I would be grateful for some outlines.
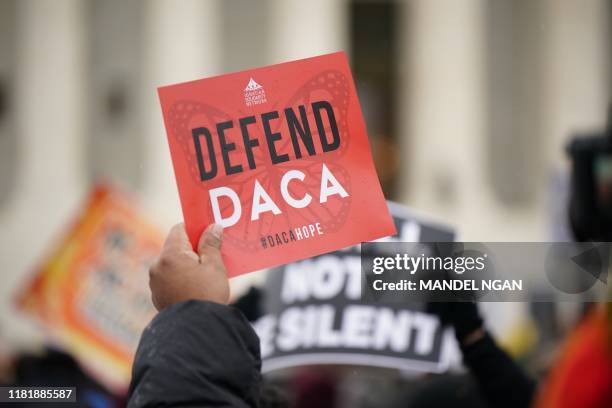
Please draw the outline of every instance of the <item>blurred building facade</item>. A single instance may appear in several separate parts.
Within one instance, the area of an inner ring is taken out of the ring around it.
[[[95,180],[110,180],[136,195],[147,212],[164,228],[182,218],[156,90],[157,86],[345,49],[351,59],[382,182],[389,197],[456,226],[462,239],[480,241],[526,241],[549,240],[556,221],[549,215],[562,196],[553,180],[565,177],[566,165],[562,146],[573,131],[603,128],[610,95],[612,0],[423,0],[373,1],[325,0],[151,0],[147,1],[97,0],[0,0],[0,316],[1,330],[17,338],[31,330],[11,312],[12,294],[73,215]]]

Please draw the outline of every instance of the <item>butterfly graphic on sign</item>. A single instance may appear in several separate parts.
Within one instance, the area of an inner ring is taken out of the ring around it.
[[[246,108],[231,115],[209,104],[192,100],[181,100],[174,103],[168,111],[167,122],[170,137],[174,137],[181,147],[192,181],[205,191],[221,186],[229,187],[239,195],[244,213],[251,213],[252,202],[249,194],[242,194],[252,190],[256,179],[281,209],[281,214],[275,215],[270,212],[262,212],[258,222],[241,222],[226,230],[223,240],[240,249],[255,251],[261,250],[260,237],[275,231],[288,230],[301,225],[319,222],[325,229],[326,234],[337,232],[346,223],[351,205],[351,175],[338,160],[346,154],[350,139],[347,115],[349,104],[349,78],[340,71],[326,70],[305,81],[291,97],[275,103],[269,107],[268,111],[281,110],[287,107],[310,106],[312,102],[324,100],[331,104],[340,134],[340,144],[337,149],[321,154],[309,155],[303,154],[301,158],[274,164],[267,148],[252,148],[254,168],[250,170],[245,164],[245,171],[229,176],[222,174],[212,180],[202,181],[192,134],[193,127],[206,127],[213,130],[218,123],[234,120],[238,117],[245,117],[253,114]],[[304,181],[291,183],[291,191],[297,198],[309,194],[313,197],[319,197],[323,163],[348,193],[348,197],[330,196],[324,206],[314,199],[312,204],[298,211],[286,211],[288,206],[281,196],[278,186],[284,174],[291,170],[299,170],[305,174]],[[247,100],[267,103],[264,86],[251,78],[244,89],[245,105],[249,106]],[[292,139],[284,137],[275,145],[278,153],[292,152]],[[249,131],[253,139],[266,140],[261,126],[253,126]],[[313,137],[318,136],[312,110],[306,109]],[[243,144],[236,143],[232,155],[244,157],[245,149]],[[207,201],[202,205],[210,220],[214,219],[211,203]],[[271,122],[273,132],[281,132],[282,121]],[[221,213],[231,211],[232,202],[222,202]],[[328,123],[324,129],[327,134],[331,133]],[[205,155],[205,161],[210,162],[211,158]]]

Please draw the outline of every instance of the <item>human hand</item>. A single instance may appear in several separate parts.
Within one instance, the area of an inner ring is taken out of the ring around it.
[[[210,224],[200,238],[197,253],[193,251],[183,224],[177,224],[169,232],[158,259],[152,266],[149,273],[153,304],[158,311],[179,302],[192,299],[209,301],[223,304],[227,304],[229,300],[229,283],[220,251],[222,240],[222,227],[218,224]]]

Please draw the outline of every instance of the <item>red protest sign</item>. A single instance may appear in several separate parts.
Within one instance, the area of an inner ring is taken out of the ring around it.
[[[187,231],[194,247],[204,227],[214,221],[225,226],[223,255],[230,276],[286,263],[394,234],[395,228],[388,212],[372,160],[365,127],[350,70],[344,52],[326,55],[158,88]]]

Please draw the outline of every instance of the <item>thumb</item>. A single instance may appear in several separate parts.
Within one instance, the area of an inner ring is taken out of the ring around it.
[[[223,227],[219,224],[213,223],[208,226],[202,234],[199,241],[198,246],[198,253],[200,257],[212,255],[216,253],[220,250],[222,241],[223,231]]]

